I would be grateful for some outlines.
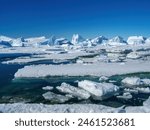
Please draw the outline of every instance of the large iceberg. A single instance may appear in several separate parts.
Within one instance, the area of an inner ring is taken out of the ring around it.
[[[78,84],[78,86],[92,94],[93,98],[97,100],[101,100],[106,99],[114,95],[119,91],[119,87],[110,83],[99,83],[91,81],[85,80],[84,81],[80,81]]]
[[[107,44],[113,46],[127,45],[127,44],[122,37],[118,36],[115,37],[109,40]]]
[[[81,36],[78,34],[74,34],[72,37],[72,39],[71,43],[75,45],[79,43],[81,43],[86,40]]]
[[[131,36],[129,37],[128,38],[127,43],[130,45],[137,45],[144,44],[146,39],[145,37],[141,36]]]

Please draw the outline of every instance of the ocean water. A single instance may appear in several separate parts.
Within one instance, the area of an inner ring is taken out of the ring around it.
[[[77,87],[77,81],[86,80],[96,81],[99,82],[99,77],[84,76],[82,77],[67,77],[58,76],[42,78],[30,78],[18,79],[14,79],[14,75],[17,70],[24,67],[24,65],[17,65],[19,64],[13,65],[9,64],[9,65],[4,64],[0,64],[0,103],[14,103],[18,102],[31,103],[38,103],[51,104],[49,101],[45,100],[41,95],[48,91],[42,89],[42,87],[48,86],[52,86],[54,87],[53,93],[57,93],[60,94],[55,88],[56,87],[60,85],[64,82],[69,83],[69,84]],[[131,106],[135,106],[142,105],[143,101],[147,99],[150,95],[148,94],[133,94],[133,99],[128,101],[124,100],[120,100],[115,97],[112,97],[106,100],[102,101],[95,101],[91,99],[87,100],[81,100],[73,99],[65,103],[71,103],[69,104],[76,103],[82,103],[82,104],[86,103],[101,104],[114,107],[118,107],[124,105]],[[116,81],[113,83],[121,87],[121,80],[126,77],[129,76],[137,76],[143,78],[150,78],[150,73],[135,73],[137,74],[120,75],[116,75],[109,78],[106,82]],[[46,64],[45,60],[43,63]],[[66,63],[67,62],[63,63],[66,64]],[[37,64],[40,62],[36,63]],[[40,64],[42,63],[41,61]],[[120,94],[122,93],[121,91]]]

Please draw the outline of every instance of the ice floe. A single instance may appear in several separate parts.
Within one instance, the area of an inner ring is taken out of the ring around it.
[[[150,86],[150,79],[141,79],[137,77],[126,77],[126,78],[122,80],[122,83],[129,86]]]
[[[50,101],[52,103],[63,103],[69,100],[71,98],[58,94],[56,94],[52,92],[47,92],[42,95],[45,99]]]
[[[72,86],[66,83],[62,83],[61,86],[56,87],[57,89],[58,90],[63,93],[69,94],[73,96],[73,97],[77,97],[79,99],[88,99],[91,95],[86,91],[80,88]]]
[[[55,88],[51,86],[45,86],[47,87],[42,87],[43,90],[53,90]]]
[[[104,75],[105,76],[109,76],[119,74],[135,73],[140,72],[150,72],[150,68],[149,63],[148,61],[138,62],[140,61],[134,61],[130,62],[126,62],[124,65],[120,65],[120,63],[100,63],[86,64],[88,65],[82,64],[77,64],[59,65],[37,65],[25,66],[24,68],[20,69],[15,73],[15,77],[17,78],[26,77],[38,77],[55,76],[65,76],[63,75],[70,76],[83,76],[87,75],[96,76],[100,76]]]
[[[106,99],[114,95],[119,91],[119,87],[114,85],[110,83],[99,83],[91,81],[85,80],[83,81],[78,82],[78,86],[84,89],[90,93],[91,93],[93,98],[97,100],[101,100]]]

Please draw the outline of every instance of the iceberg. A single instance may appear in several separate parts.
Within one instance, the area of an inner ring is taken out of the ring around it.
[[[56,87],[59,92],[60,90],[60,92],[72,95],[73,97],[77,97],[79,99],[88,99],[91,95],[86,91],[80,88],[72,86],[66,83],[62,83],[61,86]]]
[[[72,36],[72,41],[70,42],[74,45],[79,44],[77,43],[81,43],[86,40],[81,36],[79,34],[75,34]]]
[[[141,36],[131,36],[129,37],[128,38],[127,43],[130,45],[137,45],[144,44],[146,39],[145,37]]]
[[[103,100],[115,95],[119,90],[119,87],[110,83],[99,83],[91,81],[86,80],[78,82],[78,86],[83,89],[84,89],[90,93],[91,93],[94,99],[99,100]]]
[[[122,37],[118,36],[115,37],[109,40],[107,44],[111,46],[118,46],[127,45],[127,44]]]

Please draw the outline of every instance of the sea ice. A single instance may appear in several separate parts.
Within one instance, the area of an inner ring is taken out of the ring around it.
[[[70,98],[62,95],[56,94],[52,92],[47,92],[43,94],[43,97],[47,100],[48,100],[52,103],[63,103],[69,100]]]
[[[60,92],[72,95],[73,96],[78,98],[79,99],[88,99],[91,95],[86,91],[80,88],[72,86],[66,83],[62,83],[61,86],[56,87]]]
[[[84,89],[90,93],[92,94],[93,98],[97,100],[101,100],[106,99],[114,95],[119,91],[119,87],[114,85],[110,83],[99,83],[91,81],[85,80],[83,81],[78,82],[78,86]]]

